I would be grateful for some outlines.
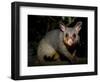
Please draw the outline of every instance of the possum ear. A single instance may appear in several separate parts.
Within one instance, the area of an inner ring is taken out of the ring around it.
[[[75,29],[77,32],[78,34],[81,29],[82,23],[83,22],[77,22],[76,26],[75,24]]]
[[[60,30],[64,32],[66,28],[65,27],[63,24],[60,24]]]

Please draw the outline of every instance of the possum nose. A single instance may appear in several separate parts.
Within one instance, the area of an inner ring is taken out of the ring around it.
[[[72,39],[69,39],[68,41],[68,45],[71,46],[73,43]]]

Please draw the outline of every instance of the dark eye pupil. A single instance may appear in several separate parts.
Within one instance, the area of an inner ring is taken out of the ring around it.
[[[66,34],[66,37],[68,37],[68,34]]]
[[[76,34],[73,34],[74,39],[76,36]]]

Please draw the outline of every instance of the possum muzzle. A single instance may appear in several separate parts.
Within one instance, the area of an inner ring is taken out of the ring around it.
[[[68,38],[67,44],[70,46],[72,46],[74,42],[73,41],[71,38],[69,40]]]
[[[64,38],[64,42],[66,44],[64,45],[73,46],[74,42],[75,41],[71,38]]]

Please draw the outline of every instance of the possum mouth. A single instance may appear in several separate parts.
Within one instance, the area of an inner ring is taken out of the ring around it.
[[[76,42],[77,43],[69,41],[68,43],[68,41],[64,41],[64,45],[65,45],[67,50],[71,53],[75,52],[73,51],[77,49],[78,43]]]
[[[70,47],[74,46],[75,43],[73,39],[71,38],[64,38],[64,44]]]
[[[71,46],[74,44],[73,40],[71,39],[70,38],[67,42],[68,45]]]

